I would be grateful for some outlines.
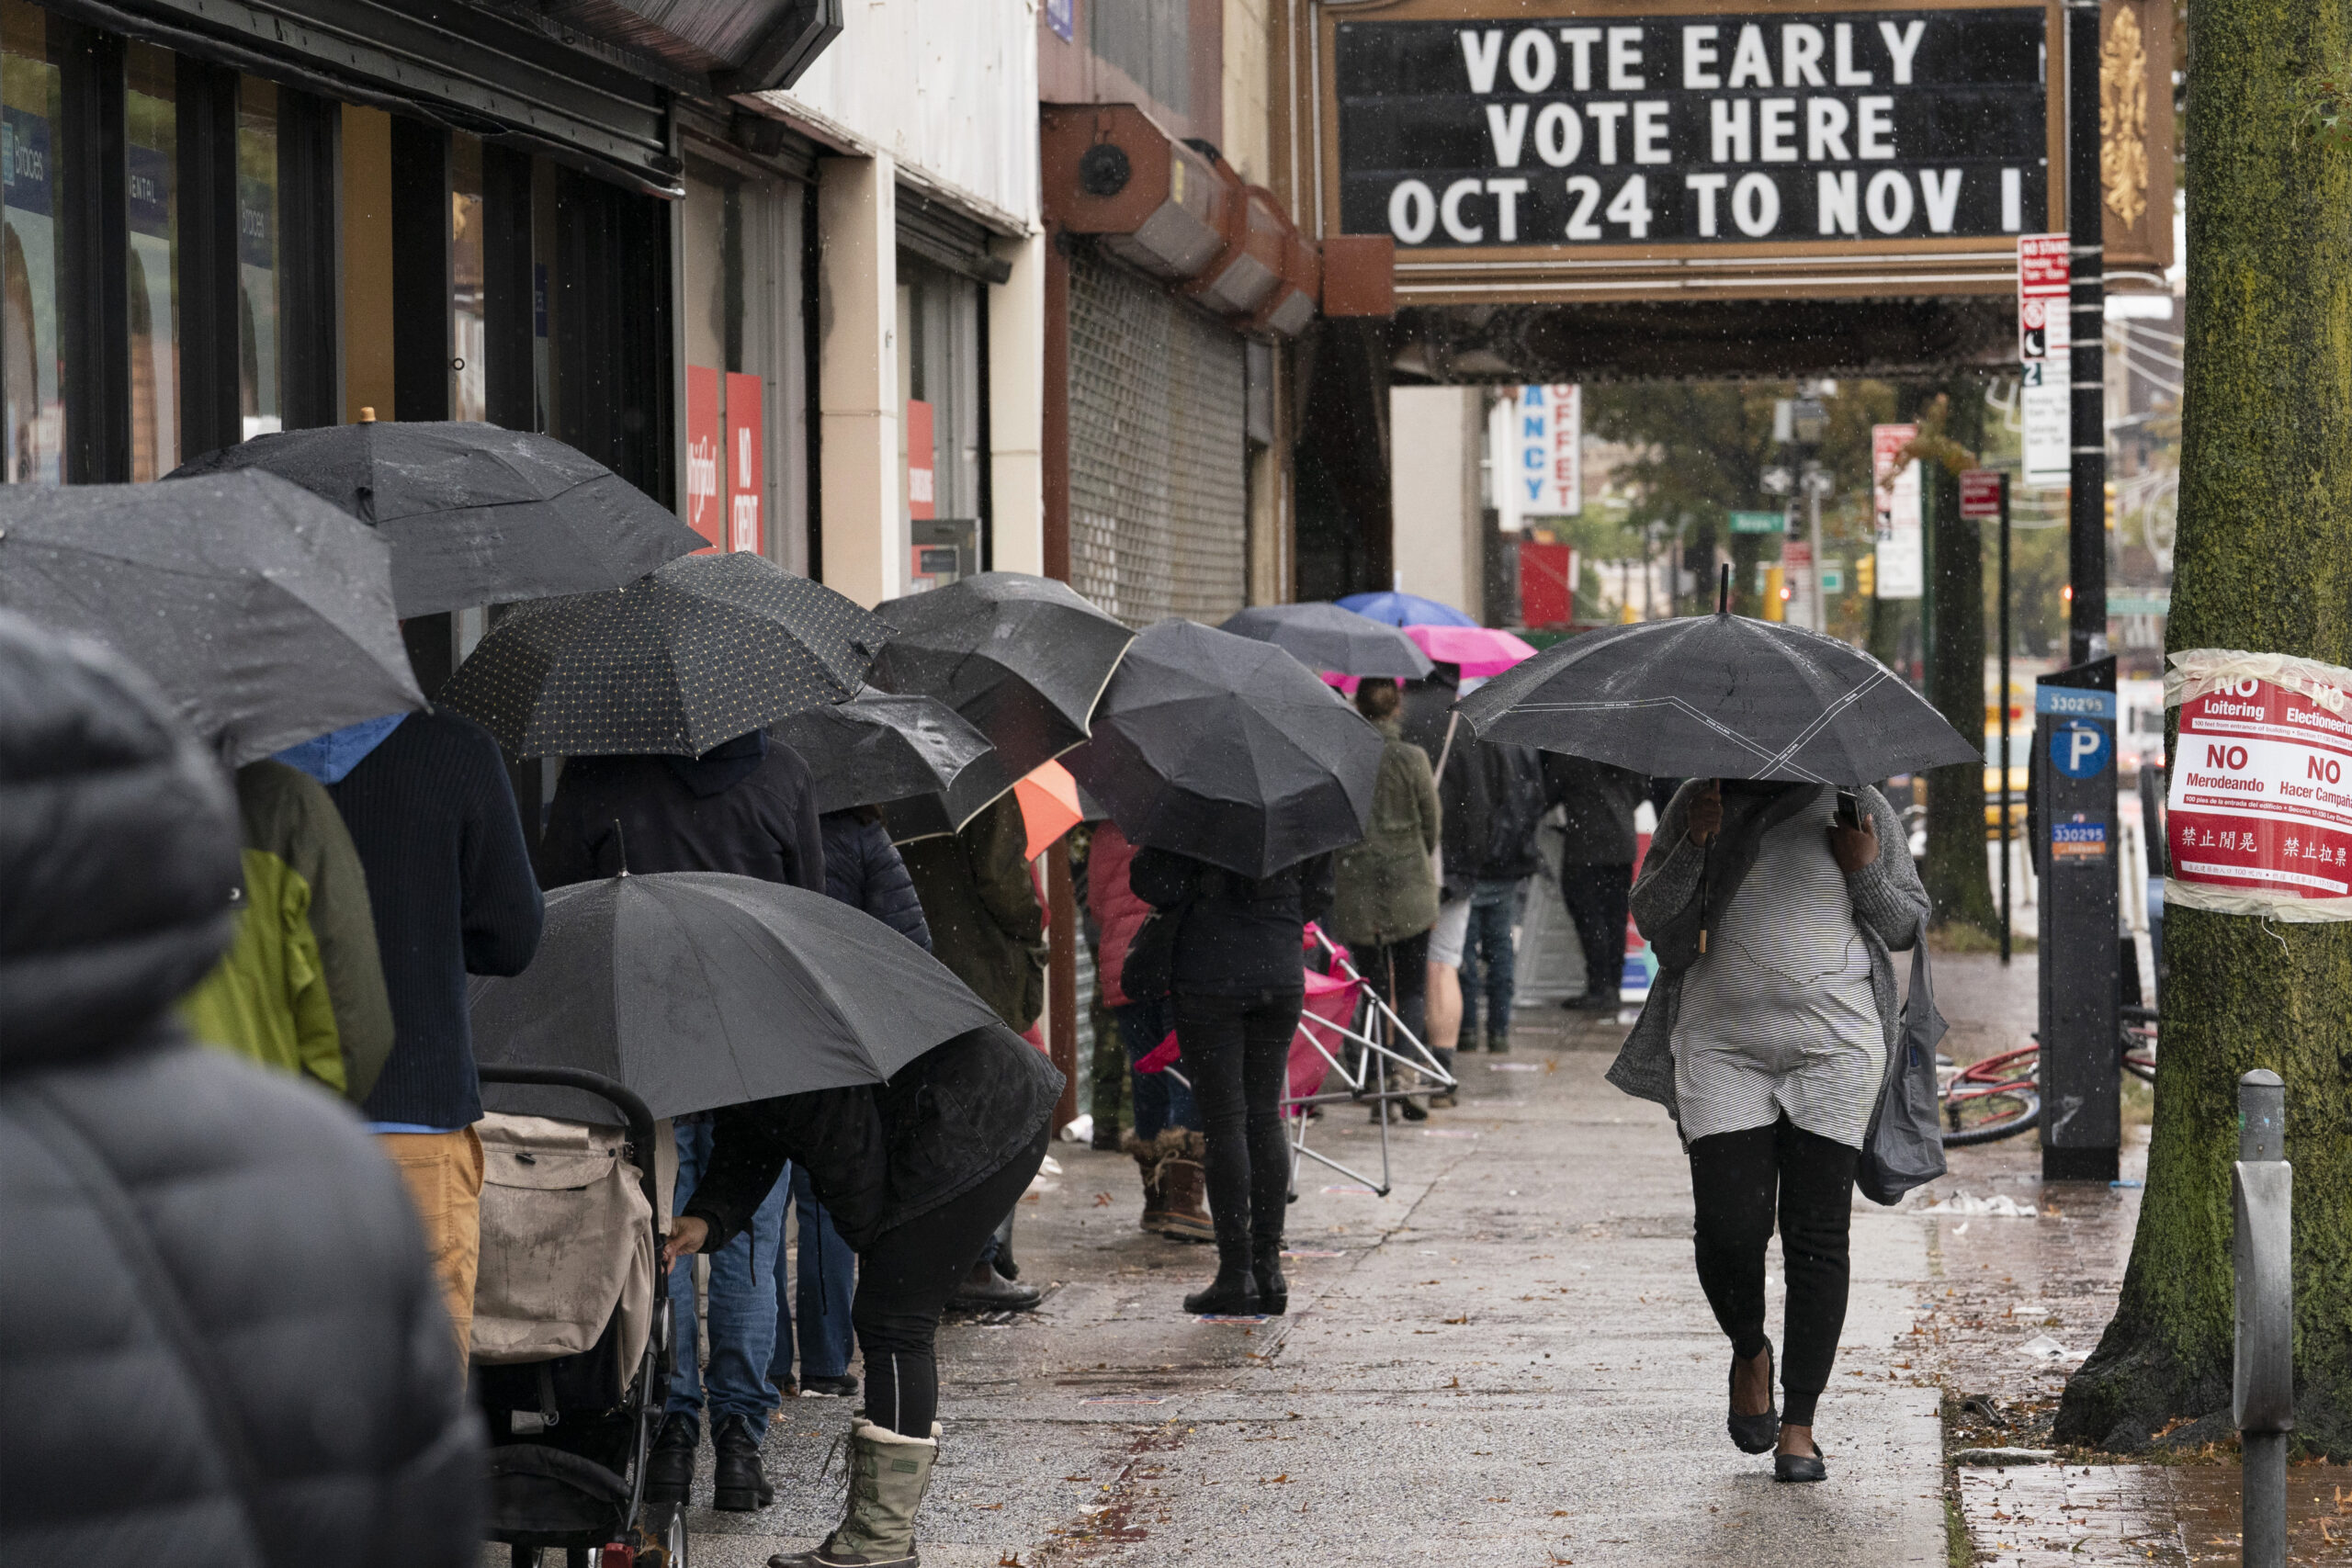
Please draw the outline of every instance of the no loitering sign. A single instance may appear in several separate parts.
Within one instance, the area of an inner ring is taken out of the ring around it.
[[[2281,656],[2199,649],[2173,656],[2166,699],[2179,707],[2178,733],[2169,789],[2165,831],[2170,858],[2167,900],[2229,912],[2301,920],[2352,919],[2352,671]]]

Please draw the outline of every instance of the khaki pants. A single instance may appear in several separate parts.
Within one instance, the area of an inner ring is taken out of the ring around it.
[[[470,1127],[448,1134],[382,1134],[378,1139],[403,1179],[418,1213],[463,1363],[469,1355],[480,1243],[480,1201],[484,1177],[484,1156],[479,1137]]]

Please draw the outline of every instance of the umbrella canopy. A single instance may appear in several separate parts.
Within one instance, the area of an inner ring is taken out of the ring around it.
[[[1014,784],[1016,800],[1023,819],[1026,858],[1033,861],[1085,818],[1074,776],[1059,761],[1046,761]]]
[[[1311,603],[1257,606],[1244,609],[1222,623],[1220,630],[1282,647],[1311,670],[1355,677],[1421,678],[1430,673],[1431,659],[1396,628],[1329,603]]]
[[[1104,801],[1121,829],[1133,842],[1182,852],[1248,876],[1258,877],[1361,839],[1368,821],[1383,745],[1380,735],[1293,657],[1277,648],[1184,621],[1171,619],[1139,636],[1103,697],[1091,742],[1066,760],[1080,781]]]
[[[265,434],[194,458],[165,477],[175,479],[250,468],[274,473],[380,530],[391,546],[395,608],[403,618],[474,605],[591,592],[620,586],[708,542],[607,468],[552,437],[481,423],[374,422]]]
[[[1807,629],[1722,614],[1615,626],[1583,634],[1541,653],[1460,700],[1456,706],[1482,739],[1567,752],[1657,776],[1740,778],[1858,784],[1933,766],[1978,761],[1982,753],[1884,665],[1844,642]]]
[[[876,611],[898,630],[874,667],[873,681],[888,691],[932,695],[974,724],[997,747],[1009,775],[1020,777],[1086,739],[1094,706],[1135,634],[1063,583],[1020,572],[983,572],[930,592],[888,601]]]
[[[83,634],[111,647],[166,692],[193,732],[213,744],[226,765],[235,768],[345,725],[424,705],[393,614],[387,546],[382,537],[310,494],[267,474],[226,474],[177,485],[0,486],[0,604],[55,630]]]
[[[530,967],[514,978],[476,977],[469,991],[474,1055],[482,1065],[579,1066],[616,1079],[639,1094],[657,1119],[784,1095],[882,1081],[933,1047],[972,1030],[1001,1023],[946,967],[880,921],[817,892],[721,873],[627,875],[556,889],[547,896],[545,932]],[[510,1085],[485,1093],[503,1110],[610,1123],[615,1111],[580,1091]]]
[[[1393,626],[1434,625],[1469,626],[1477,625],[1472,617],[1448,604],[1400,592],[1379,592],[1345,596],[1335,602],[1344,610]]]
[[[486,726],[514,755],[697,754],[790,715],[840,701],[857,690],[890,627],[837,592],[791,573],[750,552],[682,558],[626,588],[527,604],[507,614],[458,670],[438,700]]]
[[[955,832],[1014,783],[980,731],[932,697],[888,694],[869,688],[847,702],[808,709],[778,721],[772,733],[807,762],[816,784],[816,809],[821,813],[870,805],[880,807],[894,841]]]
[[[1514,634],[1496,628],[1416,624],[1404,627],[1402,633],[1434,660],[1458,665],[1463,678],[1481,678],[1498,674],[1534,656],[1537,650]]]

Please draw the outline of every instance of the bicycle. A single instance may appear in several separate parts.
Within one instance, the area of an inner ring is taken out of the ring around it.
[[[2003,1140],[2037,1126],[2042,1107],[2039,1089],[2039,1034],[2033,1045],[1990,1056],[1962,1069],[1939,1054],[1938,1060],[1939,1095],[1945,1123],[1942,1139],[1946,1147],[1972,1146]],[[2120,1009],[2119,1069],[2151,1085],[2155,1081],[2158,1019],[2155,1009],[2128,1006]]]

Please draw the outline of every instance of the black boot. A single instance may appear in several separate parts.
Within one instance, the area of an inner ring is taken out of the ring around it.
[[[725,1511],[750,1512],[771,1505],[775,1494],[761,1467],[760,1434],[750,1419],[739,1415],[723,1417],[714,1428],[715,1471],[714,1507]]]
[[[700,1439],[699,1425],[695,1416],[672,1413],[664,1417],[647,1460],[644,1500],[649,1506],[682,1506],[687,1501]]]
[[[1255,1250],[1252,1271],[1259,1298],[1259,1311],[1267,1315],[1283,1315],[1287,1311],[1287,1282],[1282,1268],[1280,1246],[1278,1241],[1271,1248],[1261,1247]]]
[[[1249,1267],[1221,1264],[1218,1273],[1210,1285],[1183,1298],[1184,1311],[1196,1315],[1223,1316],[1256,1316],[1262,1311],[1255,1275]]]

